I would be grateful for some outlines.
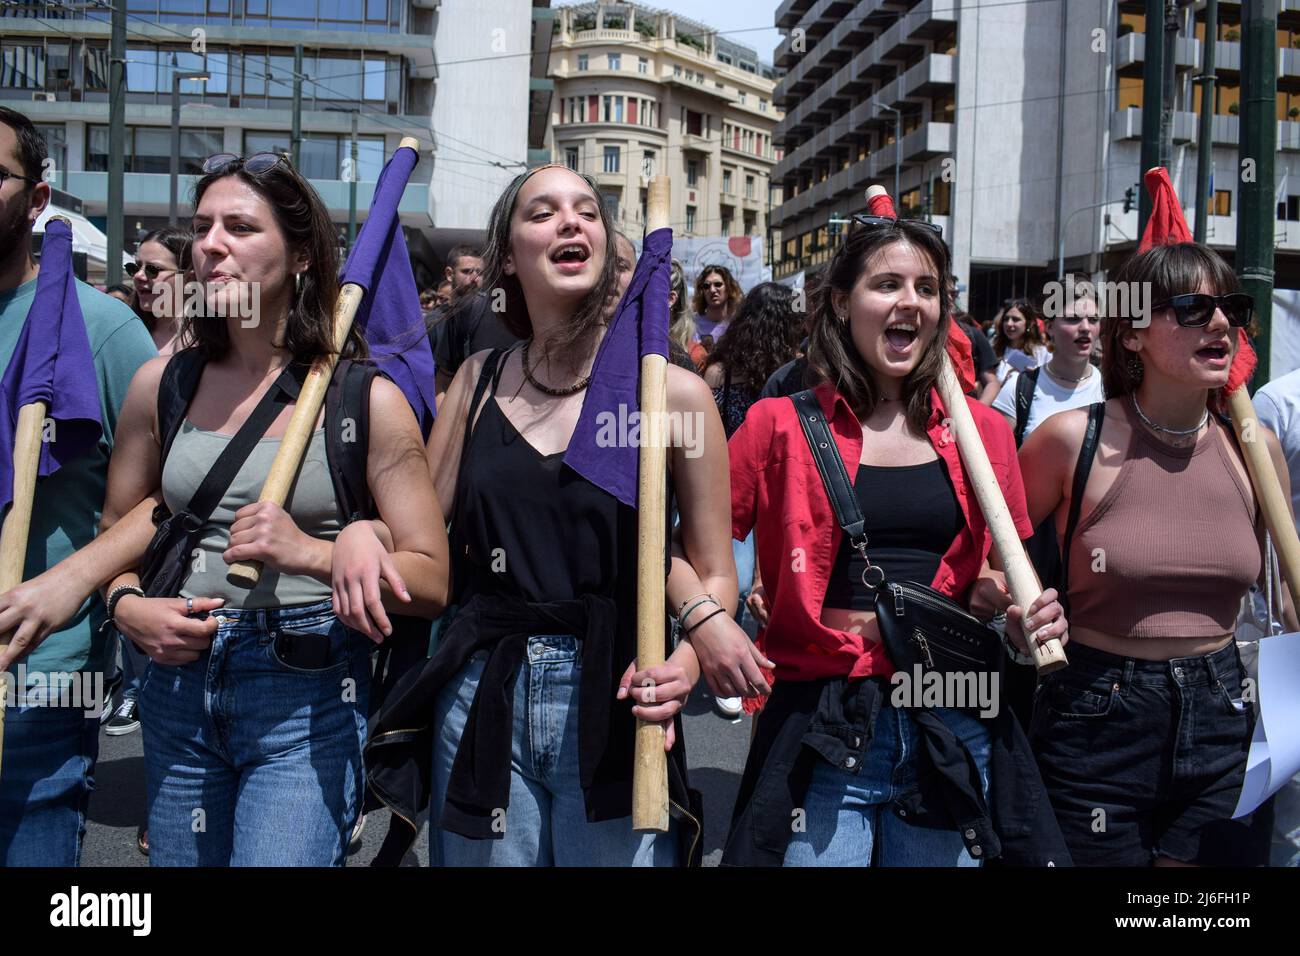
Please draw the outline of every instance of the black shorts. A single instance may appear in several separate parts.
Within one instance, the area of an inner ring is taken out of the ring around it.
[[[1242,858],[1248,842],[1222,839],[1240,792],[1255,718],[1253,704],[1242,700],[1243,671],[1235,643],[1209,655],[1158,662],[1121,657],[1076,644],[1069,645],[1070,666],[1045,677],[1036,694],[1030,737],[1045,785],[1076,866],[1145,866],[1159,856],[1205,865],[1241,865],[1256,861]]]

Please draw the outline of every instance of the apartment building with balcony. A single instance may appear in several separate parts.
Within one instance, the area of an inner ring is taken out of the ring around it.
[[[492,27],[505,26],[505,42],[529,52],[533,5],[524,0],[133,0],[128,5],[126,60],[125,230],[128,250],[141,234],[166,223],[168,211],[173,72],[207,72],[208,81],[180,83],[180,197],[182,216],[202,161],[211,154],[290,150],[296,43],[303,46],[300,168],[320,193],[343,236],[346,232],[352,174],[357,180],[358,220],[364,221],[379,171],[402,137],[413,136],[420,142],[421,159],[399,207],[419,280],[430,281],[438,265],[435,247],[449,245],[473,226],[481,238],[492,203],[509,177],[527,166],[530,60],[519,56],[439,67],[438,60],[494,52]],[[48,143],[59,188],[82,199],[86,217],[103,229],[107,210],[110,11],[95,4],[49,4],[32,1],[0,6],[0,101],[31,116]],[[357,120],[358,156],[355,170],[350,162],[353,113]]]
[[[771,169],[781,158],[772,134],[782,114],[773,102],[774,72],[751,47],[730,41],[700,22],[637,4],[602,1],[557,7],[550,67],[554,88],[549,145],[554,161],[594,176],[613,219],[625,233],[639,236],[643,230],[649,175],[665,170],[672,178],[671,223],[684,236],[768,236],[770,208],[781,201],[779,191],[770,196]]]
[[[773,215],[784,236],[777,276],[816,267],[828,259],[836,238],[831,220],[865,209],[865,187],[875,182],[894,188],[894,108],[902,113],[900,208],[943,225],[970,308],[992,313],[1006,296],[1038,288],[1053,274],[1063,233],[1066,268],[1098,273],[1113,267],[1137,246],[1137,211],[1122,212],[1124,189],[1139,183],[1144,22],[1141,0],[1073,0],[1069,3],[1009,4],[995,0],[784,0],[775,17],[784,38],[773,60],[787,71],[774,96],[788,110],[774,137],[787,151],[773,176],[785,186],[786,201]],[[1278,39],[1277,278],[1281,287],[1300,287],[1300,1],[1280,0]],[[1215,173],[1208,241],[1231,258],[1235,239],[1238,92],[1240,84],[1240,4],[1223,0],[1219,6],[1213,158]],[[1178,43],[1173,178],[1190,220],[1194,212],[1199,85],[1191,81],[1200,70],[1204,4],[1184,6]]]

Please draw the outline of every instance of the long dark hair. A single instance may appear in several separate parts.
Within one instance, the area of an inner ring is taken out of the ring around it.
[[[1210,247],[1194,242],[1185,242],[1169,245],[1160,245],[1130,257],[1121,265],[1114,278],[1115,287],[1132,290],[1142,288],[1149,290],[1148,306],[1177,295],[1199,291],[1201,285],[1208,284],[1217,296],[1241,291],[1238,277],[1223,259]],[[1131,296],[1129,314],[1104,316],[1101,327],[1102,356],[1100,365],[1104,390],[1108,398],[1128,395],[1136,391],[1142,379],[1141,362],[1136,353],[1124,347],[1121,336],[1132,326],[1135,317]],[[1238,336],[1232,335],[1234,350]],[[1214,402],[1213,392],[1209,401]]]
[[[339,295],[339,262],[337,234],[324,203],[309,182],[285,158],[268,169],[254,174],[241,164],[232,170],[206,174],[194,188],[193,207],[197,209],[206,191],[218,180],[233,176],[250,186],[267,202],[291,252],[302,250],[310,261],[297,290],[293,293],[285,330],[283,346],[298,361],[311,361],[334,353],[334,313]],[[231,347],[227,322],[187,315],[182,326],[181,341],[195,343],[211,361],[223,357]],[[365,357],[367,347],[355,323],[341,352],[346,357]]]
[[[939,324],[934,338],[917,366],[902,382],[902,399],[905,405],[907,426],[915,435],[924,435],[932,410],[929,396],[938,379],[946,348],[949,326],[951,269],[949,248],[938,234],[924,225],[901,219],[889,225],[856,228],[838,248],[820,278],[814,294],[814,313],[808,349],[809,365],[816,374],[834,385],[860,419],[869,415],[879,400],[879,391],[873,374],[852,342],[850,322],[837,317],[832,301],[833,293],[848,295],[873,255],[888,245],[904,241],[924,253],[934,266],[938,278]]]
[[[1012,347],[1011,341],[1005,334],[1003,329],[1006,313],[1014,309],[1019,312],[1025,321],[1025,331],[1018,349],[1033,356],[1034,347],[1046,345],[1040,329],[1039,322],[1044,314],[1029,300],[1023,299],[1012,303],[999,315],[992,344],[996,356],[1000,359],[1004,356],[1007,349]]]
[[[178,264],[178,272],[182,278],[182,294],[178,303],[178,312],[183,301],[183,285],[192,269],[192,259],[191,252],[194,235],[190,229],[177,226],[167,226],[147,233],[136,246],[136,257],[145,243],[154,242],[162,246],[172,254]],[[142,310],[132,287],[132,306],[151,334],[158,324],[158,317],[151,311]]]
[[[720,265],[708,265],[701,270],[696,280],[694,289],[693,306],[696,315],[704,315],[707,311],[707,304],[703,283],[710,274],[716,274],[724,281],[727,295],[726,310],[729,317],[734,317],[737,308],[742,297],[740,285],[729,270],[725,267]]]
[[[721,363],[735,382],[744,382],[758,388],[779,368],[794,358],[798,345],[804,334],[803,324],[792,309],[793,291],[778,283],[764,282],[754,287],[743,298],[725,333],[708,357],[704,368]]]
[[[503,269],[511,250],[511,221],[519,193],[529,178],[543,169],[560,168],[581,179],[592,191],[606,237],[604,266],[594,286],[583,299],[565,327],[545,348],[545,357],[562,356],[567,359],[584,357],[604,320],[606,302],[616,289],[617,255],[614,227],[594,179],[556,163],[523,172],[510,182],[496,202],[490,215],[484,258],[482,289],[489,299],[489,308],[499,313],[507,330],[517,338],[532,338],[533,330],[522,287],[516,275],[507,275]]]

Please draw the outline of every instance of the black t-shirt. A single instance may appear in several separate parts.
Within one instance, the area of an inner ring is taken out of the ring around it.
[[[760,392],[758,398],[781,397],[793,395],[812,385],[806,379],[808,365],[807,358],[799,357],[777,369],[769,378]]]
[[[505,327],[499,315],[490,310],[488,293],[480,291],[453,307],[446,317],[432,327],[430,337],[437,369],[453,377],[464,361],[477,352],[495,348],[508,348],[518,341]]]
[[[982,329],[974,323],[962,322],[959,323],[966,332],[972,344],[973,352],[973,358],[976,369],[977,376],[989,371],[995,371],[998,365],[998,360],[990,342]]]

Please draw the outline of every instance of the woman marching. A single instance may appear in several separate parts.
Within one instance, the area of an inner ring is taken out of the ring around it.
[[[742,292],[739,284],[728,269],[720,265],[708,265],[701,271],[696,281],[693,302],[695,326],[690,351],[692,359],[702,368],[708,355],[720,341],[726,332],[742,298]]]
[[[757,526],[758,558],[768,609],[765,650],[776,662],[776,687],[760,716],[723,862],[798,865],[971,866],[997,854],[986,808],[994,747],[991,727],[971,712],[942,706],[929,715],[900,706],[886,679],[894,669],[882,645],[867,565],[888,580],[931,586],[963,607],[974,606],[985,619],[1010,602],[985,560],[992,543],[949,430],[936,386],[950,335],[949,251],[934,226],[890,217],[865,215],[831,260],[817,298],[808,361],[824,382],[811,392],[757,402],[730,442],[734,538],[742,539]],[[855,551],[833,512],[814,451],[799,418],[826,422],[865,518],[866,546]],[[1030,535],[1010,431],[999,415],[970,399],[969,406],[1021,537]],[[958,754],[964,780],[945,778],[939,798],[923,782],[933,778],[923,721]],[[1049,589],[1028,610],[1028,629],[1040,641],[1065,634],[1062,610]],[[973,814],[960,824],[941,810],[958,790]],[[1014,631],[1020,624],[1020,608],[1008,608]],[[1004,798],[1029,801],[1030,793],[1014,792]]]
[[[1030,735],[1046,785],[1076,863],[1093,866],[1256,863],[1244,841],[1221,841],[1214,836],[1235,811],[1254,723],[1253,709],[1243,694],[1243,670],[1233,637],[1239,603],[1261,571],[1262,525],[1241,452],[1218,412],[1242,330],[1250,325],[1254,305],[1229,266],[1210,248],[1189,241],[1151,247],[1132,256],[1113,279],[1122,288],[1151,290],[1147,317],[1106,317],[1101,330],[1106,402],[1052,416],[1027,439],[1020,454],[1033,521],[1056,516],[1071,623],[1070,668],[1051,675],[1038,687]],[[1170,189],[1157,193],[1153,223],[1181,215]],[[1288,480],[1277,438],[1261,427],[1285,494]]]
[[[202,528],[177,598],[145,598],[136,575],[121,576],[109,587],[108,610],[117,627],[153,659],[140,695],[153,865],[340,865],[360,806],[371,642],[339,621],[331,607],[331,552],[346,518],[334,472],[357,471],[374,506],[356,511],[381,516],[394,530],[393,574],[410,585],[382,599],[393,610],[435,617],[445,602],[447,547],[440,513],[422,457],[420,430],[400,389],[379,377],[364,379],[355,406],[326,404],[325,427],[316,427],[286,507],[257,499],[293,410],[292,401],[307,366],[332,352],[338,268],[334,228],[318,195],[281,155],[260,154],[244,159],[226,155],[209,158],[195,192],[193,265],[206,297],[206,316],[187,316],[182,335],[193,347],[146,364],[132,381],[110,470],[107,513],[123,514],[160,485],[168,511],[193,513]],[[265,568],[252,590],[229,583],[226,570],[236,561],[259,561]],[[368,417],[368,442],[329,434]],[[360,355],[364,348],[355,329],[343,354]]]
[[[519,347],[474,355],[456,374],[429,441],[428,458],[440,499],[450,504],[455,614],[425,670],[385,704],[366,756],[373,789],[404,816],[412,816],[430,788],[430,858],[439,865],[684,865],[698,846],[698,814],[687,807],[683,744],[676,718],[700,672],[695,641],[750,665],[733,667],[736,681],[763,681],[744,633],[730,620],[738,593],[726,526],[727,463],[723,430],[708,388],[697,375],[669,366],[666,397],[670,419],[698,423],[694,435],[674,434],[668,462],[680,515],[679,544],[667,585],[668,604],[689,635],[659,666],[639,671],[635,663],[636,577],[636,512],[564,463],[603,332],[601,311],[615,280],[614,235],[594,182],[564,167],[549,166],[521,175],[507,187],[491,214],[483,287],[506,294],[505,322],[524,341]],[[633,832],[630,820],[634,718],[665,722],[676,835]],[[338,561],[373,583],[380,542],[371,540],[372,553],[338,554]],[[416,766],[423,780],[401,773]]]
[[[148,330],[161,356],[168,356],[177,351],[185,301],[185,284],[191,273],[191,245],[194,237],[189,230],[176,227],[164,227],[145,236],[137,248],[137,268],[132,278],[135,298],[133,306]]]
[[[1000,315],[996,322],[996,331],[992,343],[994,352],[999,361],[995,371],[996,383],[988,386],[981,392],[981,400],[989,405],[1007,384],[1011,376],[1018,371],[1044,367],[1049,361],[1051,354],[1043,338],[1040,314],[1027,299],[1019,299],[1010,304]]]

